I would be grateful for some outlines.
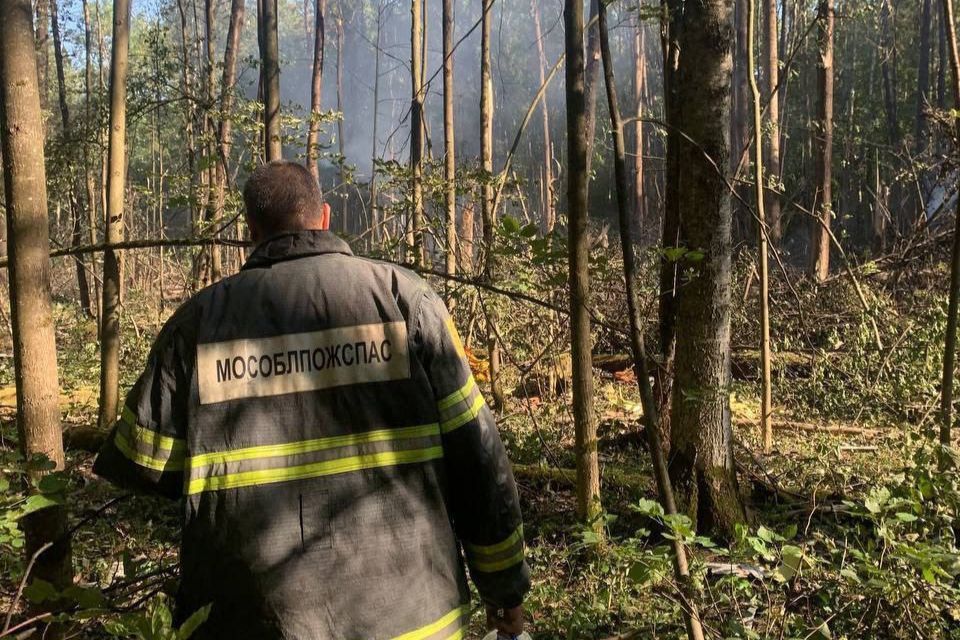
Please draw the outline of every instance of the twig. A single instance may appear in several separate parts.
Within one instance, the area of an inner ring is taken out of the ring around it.
[[[20,600],[30,574],[37,560],[40,556],[55,544],[52,542],[47,542],[36,551],[31,557],[25,570],[24,575],[19,585],[14,599],[9,608],[5,621],[2,635],[6,635],[9,630],[13,615]]]

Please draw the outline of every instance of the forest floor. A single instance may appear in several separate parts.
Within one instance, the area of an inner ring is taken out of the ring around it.
[[[960,637],[956,585],[944,565],[960,561],[932,545],[907,549],[896,548],[893,538],[918,539],[904,528],[929,517],[924,508],[903,498],[901,488],[920,485],[916,475],[924,439],[914,426],[831,422],[783,412],[778,416],[774,452],[760,454],[756,386],[746,381],[735,386],[732,405],[741,489],[750,507],[753,522],[733,540],[688,539],[704,598],[701,608],[708,631],[716,636],[753,638]],[[512,397],[500,420],[501,432],[516,469],[534,585],[527,606],[536,639],[681,637],[683,630],[676,585],[672,582],[665,535],[685,535],[660,517],[650,501],[656,500],[634,382],[628,372],[597,372],[597,392],[606,540],[576,523],[572,476],[573,427],[569,396]],[[74,562],[81,584],[97,589],[111,601],[102,618],[129,615],[175,590],[179,515],[176,504],[144,496],[129,497],[90,473],[93,456],[82,436],[96,420],[97,355],[92,322],[58,306],[58,330],[64,423],[68,450],[71,521],[83,523],[73,535]],[[154,329],[145,321],[125,344],[122,357],[124,381],[129,386],[144,361]],[[0,438],[13,438],[15,402],[10,366],[0,368]],[[103,637],[112,627],[92,616],[79,637]],[[10,608],[17,584],[0,580],[0,613]],[[0,568],[5,575],[21,575],[15,556],[1,555]],[[469,637],[482,637],[483,615],[476,608]],[[885,549],[879,560],[870,551],[880,545]]]

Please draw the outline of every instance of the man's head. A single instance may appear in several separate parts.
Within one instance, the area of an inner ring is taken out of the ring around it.
[[[293,162],[278,160],[262,165],[251,174],[246,183],[243,192],[246,211],[246,219],[254,241],[259,242],[273,235],[287,231],[320,230],[326,229],[325,208],[318,183],[304,166]]]

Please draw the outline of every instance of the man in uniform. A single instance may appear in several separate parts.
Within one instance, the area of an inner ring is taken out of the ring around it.
[[[445,640],[463,638],[469,600],[464,561],[484,603],[490,626],[511,637],[522,632],[522,600],[529,587],[518,498],[512,471],[493,418],[465,360],[463,347],[442,301],[419,276],[394,265],[353,256],[347,244],[328,231],[319,187],[302,165],[274,161],[254,171],[244,189],[246,217],[256,247],[240,272],[197,293],[170,318],[156,340],[145,370],[128,395],[123,412],[94,466],[96,473],[120,485],[182,499],[181,583],[177,598],[178,620],[211,603],[210,616],[197,635],[208,638],[317,640],[334,639]]]

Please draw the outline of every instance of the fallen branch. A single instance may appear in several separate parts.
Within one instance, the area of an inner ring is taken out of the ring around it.
[[[868,428],[862,427],[842,426],[820,425],[816,424],[779,420],[773,422],[774,429],[785,430],[792,430],[823,433],[827,434],[846,435],[878,436],[884,434],[886,430]],[[751,427],[758,424],[756,420],[744,418],[735,418],[733,422],[736,426]]]

